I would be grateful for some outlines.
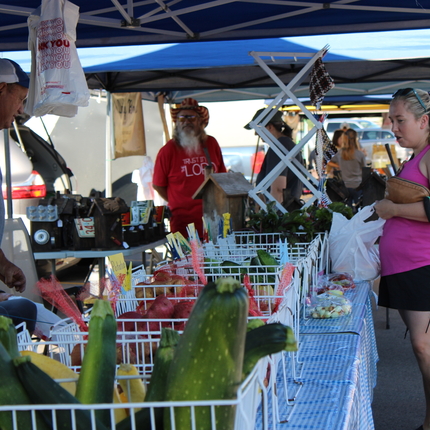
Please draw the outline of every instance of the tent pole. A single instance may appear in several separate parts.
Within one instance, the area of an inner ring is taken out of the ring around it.
[[[10,154],[10,150],[9,129],[5,127],[4,132],[4,139],[5,161],[5,180],[7,188],[7,215],[8,219],[13,218],[13,213],[12,190],[11,169]]]
[[[112,152],[113,126],[112,101],[111,93],[107,91],[107,99],[106,134],[106,155],[105,178],[105,197],[108,198],[112,196]]]

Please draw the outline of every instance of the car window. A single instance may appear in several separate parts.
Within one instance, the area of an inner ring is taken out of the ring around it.
[[[394,134],[391,131],[385,130],[381,132],[381,138],[384,139],[395,139],[395,138]]]
[[[378,138],[378,132],[369,130],[367,131],[363,131],[361,135],[361,140],[374,140]]]
[[[327,132],[333,132],[338,129],[340,128],[341,124],[339,123],[328,123],[327,128]]]

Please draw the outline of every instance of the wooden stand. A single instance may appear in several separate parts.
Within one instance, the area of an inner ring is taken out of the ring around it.
[[[247,197],[249,191],[254,187],[247,181],[241,173],[228,172],[226,173],[210,174],[194,194],[193,198],[196,199],[202,198],[203,202],[203,215],[206,222],[210,229],[212,238],[214,241],[217,235],[219,222],[223,218],[223,214],[228,213],[230,214],[231,225],[233,230],[238,230],[244,227],[245,219],[244,221],[245,209],[244,201]]]

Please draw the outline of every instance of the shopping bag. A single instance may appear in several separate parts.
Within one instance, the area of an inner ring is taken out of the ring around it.
[[[76,27],[79,16],[79,7],[66,0],[42,0],[41,6],[28,17],[29,35],[29,47],[32,57],[31,75],[29,93],[25,110],[27,114],[38,117],[47,114],[52,114],[60,116],[72,117],[76,115],[78,107],[88,106],[90,95],[84,73],[80,63],[75,44],[76,38]]]
[[[378,238],[381,236],[385,220],[381,218],[371,221],[367,221],[374,213],[374,205],[370,205],[363,208],[349,220],[340,213],[334,212],[332,223],[329,235],[329,253],[333,272],[346,272],[351,274],[354,280],[360,281],[376,279],[380,273],[380,264],[379,251],[375,244]]]

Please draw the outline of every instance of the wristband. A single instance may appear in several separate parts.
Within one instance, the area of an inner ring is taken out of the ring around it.
[[[425,197],[423,201],[425,211],[427,218],[429,221],[430,223],[430,197]]]

